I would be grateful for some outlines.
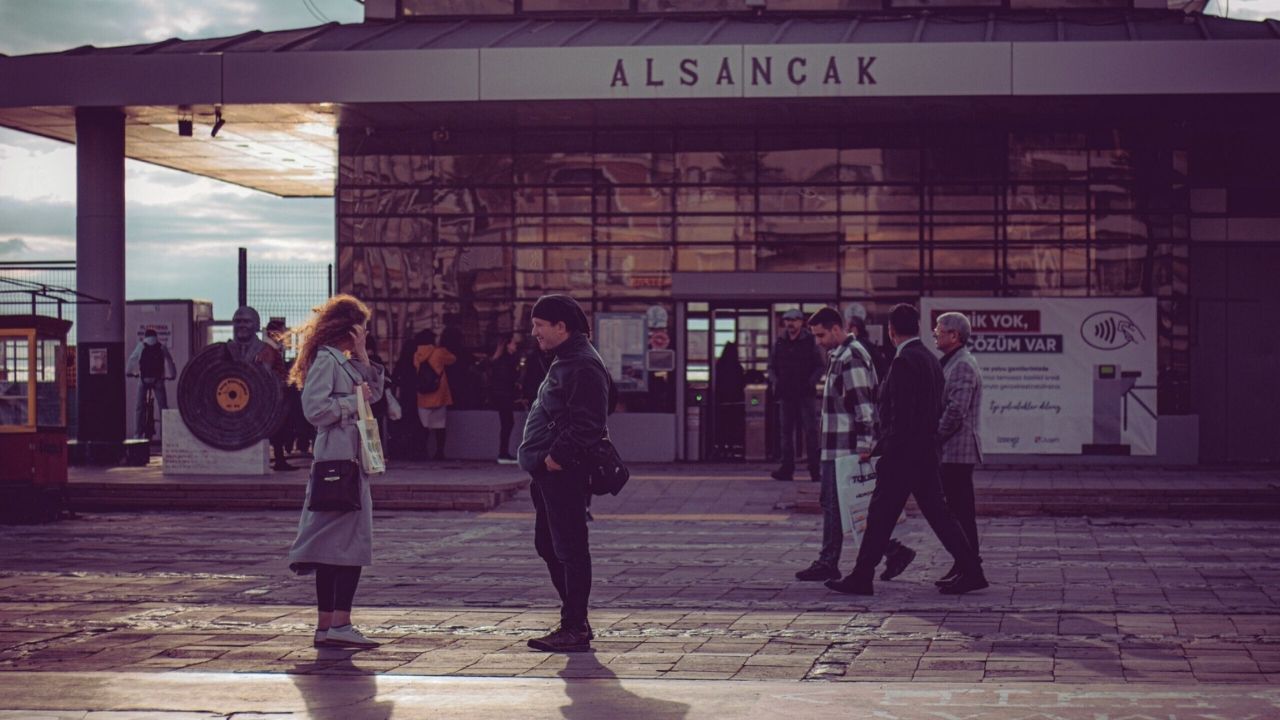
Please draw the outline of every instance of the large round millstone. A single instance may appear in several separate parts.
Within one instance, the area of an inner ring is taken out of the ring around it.
[[[225,450],[238,450],[270,437],[278,430],[287,417],[288,411],[281,382],[269,369],[257,362],[241,362],[232,359],[224,344],[219,343],[204,350],[189,362],[182,372],[178,385],[178,407],[184,422],[192,434],[208,445]]]

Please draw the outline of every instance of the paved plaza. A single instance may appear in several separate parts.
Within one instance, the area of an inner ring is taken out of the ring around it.
[[[525,490],[492,513],[376,511],[376,565],[365,571],[354,620],[384,646],[366,653],[312,649],[312,583],[289,576],[283,560],[297,515],[288,511],[92,513],[48,526],[0,526],[0,718],[234,718],[539,717],[589,718],[850,717],[851,708],[876,708],[872,718],[1275,717],[1280,714],[1280,544],[1276,520],[1097,517],[984,517],[979,520],[990,589],[957,598],[939,595],[931,583],[950,563],[921,518],[911,516],[897,536],[922,552],[903,577],[877,584],[874,598],[849,598],[791,577],[816,556],[821,519],[775,502],[782,483],[686,476],[638,478],[620,498],[597,499],[591,531],[596,580],[593,595],[594,653],[566,657],[529,651],[524,642],[556,621],[556,599],[531,543],[532,508]]]

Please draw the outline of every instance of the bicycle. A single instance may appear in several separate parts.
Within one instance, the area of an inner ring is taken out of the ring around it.
[[[140,377],[140,375],[134,374],[129,377],[138,378],[143,385],[144,391],[144,410],[140,426],[134,430],[138,437],[143,437],[150,441],[154,439],[156,432],[156,423],[157,419],[156,412],[155,382],[164,382],[163,378],[153,381],[149,381]]]

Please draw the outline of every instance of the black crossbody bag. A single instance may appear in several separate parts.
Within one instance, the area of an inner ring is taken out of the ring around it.
[[[313,462],[311,469],[308,511],[326,511],[349,512],[361,509],[361,475],[359,463],[354,460],[327,460]],[[350,371],[343,367],[349,375]]]
[[[359,464],[352,460],[330,460],[314,462],[311,469],[309,511],[329,511],[348,512],[361,509],[361,479]]]

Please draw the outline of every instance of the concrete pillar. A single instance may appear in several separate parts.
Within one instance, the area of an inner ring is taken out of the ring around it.
[[[76,280],[79,292],[105,300],[107,304],[84,304],[77,307],[77,394],[79,425],[78,440],[89,443],[89,459],[111,464],[118,459],[126,432],[124,315],[125,305],[125,145],[124,114],[118,108],[78,108],[76,112],[77,178]]]

